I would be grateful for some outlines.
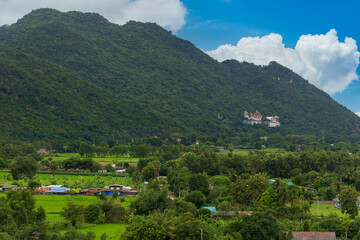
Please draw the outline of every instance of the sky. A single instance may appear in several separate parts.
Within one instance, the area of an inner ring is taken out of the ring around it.
[[[99,13],[114,23],[123,24],[130,20],[135,20],[145,22],[154,22],[172,31],[176,36],[190,41],[218,61],[229,59],[252,62],[259,65],[266,65],[271,61],[276,61],[297,73],[319,88],[325,91],[341,104],[360,115],[360,90],[359,71],[360,16],[358,12],[360,8],[360,1],[352,0],[337,1],[333,0],[304,0],[300,1],[290,0],[275,0],[271,1],[259,0],[252,1],[246,0],[78,0],[0,0],[0,25],[13,23],[31,10],[43,7],[49,7],[64,11],[76,10],[86,12],[95,12]]]

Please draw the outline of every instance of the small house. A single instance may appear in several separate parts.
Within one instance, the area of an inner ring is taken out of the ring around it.
[[[40,149],[36,152],[43,155],[49,155],[50,153],[51,152],[45,149]]]
[[[114,185],[109,185],[104,187],[105,189],[116,190],[121,191],[122,190],[124,186],[122,185],[116,184],[112,184]]]

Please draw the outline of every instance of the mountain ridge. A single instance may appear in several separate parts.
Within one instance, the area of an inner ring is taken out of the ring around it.
[[[178,38],[154,23],[140,23],[131,21],[122,26],[111,23],[98,14],[92,13],[71,12],[65,13],[49,9],[39,9],[26,15],[16,23],[6,28],[0,28],[0,44],[9,48],[15,49],[59,67],[65,71],[78,82],[88,82],[103,95],[98,96],[100,102],[105,98],[119,98],[118,103],[130,101],[134,104],[134,109],[139,109],[137,114],[128,108],[135,120],[122,126],[104,127],[108,129],[85,135],[79,132],[66,138],[73,139],[84,137],[88,140],[92,138],[116,138],[109,132],[116,132],[116,136],[125,135],[129,137],[157,135],[167,137],[194,135],[201,139],[209,139],[213,142],[217,139],[247,138],[249,134],[253,139],[265,134],[311,134],[320,135],[323,130],[331,136],[357,138],[359,133],[355,126],[360,124],[360,118],[333,100],[329,95],[312,85],[290,70],[274,62],[264,67],[230,60],[220,63],[213,59],[189,41]],[[245,110],[254,112],[258,110],[266,115],[278,115],[282,124],[280,128],[272,129],[244,126],[242,122],[242,114]],[[126,122],[125,116],[114,115],[114,121]],[[86,121],[80,127],[85,133],[90,124]],[[217,114],[224,115],[224,120],[217,119]],[[43,137],[53,137],[51,133],[44,133]],[[150,119],[145,125],[141,119]],[[96,108],[102,107],[95,103]],[[145,112],[152,112],[149,116]],[[54,84],[49,80],[49,85]]]

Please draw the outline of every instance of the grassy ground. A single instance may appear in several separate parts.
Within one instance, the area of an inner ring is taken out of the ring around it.
[[[99,201],[97,197],[93,196],[73,195],[35,195],[36,203],[36,207],[41,206],[44,208],[47,214],[47,220],[49,221],[64,220],[59,213],[64,206],[69,202],[72,202],[76,204],[81,204],[86,206]],[[120,235],[124,233],[128,224],[91,224],[81,223],[78,230],[84,232],[91,231],[96,234],[96,239],[100,239],[103,234],[106,233],[108,239],[119,239]],[[122,204],[127,210],[132,202],[135,201],[136,197],[125,197],[123,199],[125,200]]]
[[[92,159],[95,161],[107,163],[112,163],[113,161],[120,162],[130,162],[134,163],[139,161],[139,159],[137,158],[132,158],[129,156],[125,156],[127,157],[93,157]],[[54,160],[64,160],[73,157],[80,157],[80,154],[76,153],[56,153],[44,158],[47,159],[51,158]]]
[[[79,187],[81,182],[90,181],[94,180],[95,176],[77,175],[71,175],[55,174],[55,178],[56,184],[65,185],[67,185],[64,183],[69,183],[75,187],[76,187],[76,183],[79,182]],[[120,184],[128,186],[132,186],[132,179],[128,176],[114,176],[116,177],[108,176],[103,176],[99,175],[105,185],[112,184]],[[52,175],[53,174],[37,174],[35,180],[40,182],[42,186],[47,185],[51,185],[53,180]],[[8,171],[0,171],[0,183],[11,184],[13,183],[12,177],[8,177],[11,175]]]
[[[116,239],[120,239],[120,237],[125,231],[128,224],[99,224],[97,225],[93,224],[88,226],[87,226],[84,228],[80,228],[79,231],[85,232],[90,231],[95,232],[96,236],[96,239],[100,239],[103,234],[106,233],[107,238],[105,239],[111,240]]]
[[[248,154],[250,152],[255,152],[257,151],[261,153],[286,153],[286,150],[278,148],[266,148],[264,149],[259,150],[257,149],[242,149],[236,150],[231,153],[236,154]],[[225,150],[227,151],[221,151],[218,153],[223,154],[227,154],[231,151]]]
[[[68,202],[72,202],[76,204],[86,205],[85,206],[98,202],[99,200],[96,196],[74,195],[35,195],[36,203],[36,207],[42,206],[47,214],[47,220],[61,220],[63,219],[59,214],[62,208],[66,206]],[[124,197],[125,202],[122,202],[122,204],[127,210],[132,202],[135,201],[136,197]]]
[[[340,209],[336,209],[335,210],[334,205],[330,205],[312,204],[311,207],[310,211],[313,215],[321,217],[322,216],[327,216],[331,214],[336,214],[340,217],[342,217],[345,215],[343,214],[342,214]]]

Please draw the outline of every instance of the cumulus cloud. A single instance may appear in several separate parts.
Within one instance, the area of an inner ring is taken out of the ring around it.
[[[223,61],[229,59],[235,59],[239,61],[251,62],[258,65],[267,65],[270,61],[275,61],[291,69],[319,88],[331,94],[342,91],[353,81],[358,79],[356,72],[359,62],[360,53],[358,51],[356,41],[351,38],[345,38],[345,42],[339,42],[336,30],[332,29],[326,35],[304,35],[300,37],[294,49],[285,47],[282,36],[274,33],[261,37],[249,37],[240,39],[236,46],[227,44],[221,46],[214,50],[206,52],[211,56],[219,61]]]
[[[356,115],[360,117],[360,112],[357,112]]]
[[[0,25],[7,24],[11,24],[15,22],[24,15],[32,10],[40,8],[53,8],[62,11],[70,11],[74,10],[86,12],[94,12],[99,13],[105,17],[110,21],[119,24],[123,24],[130,20],[134,20],[144,22],[154,22],[175,32],[179,30],[185,23],[185,18],[188,13],[181,0],[61,0],[63,1],[53,0],[0,0]]]

